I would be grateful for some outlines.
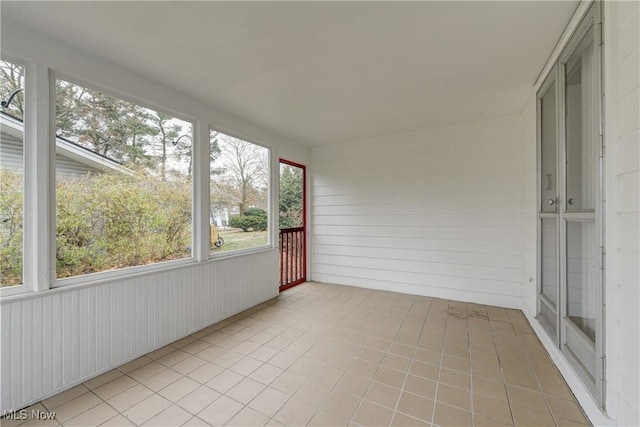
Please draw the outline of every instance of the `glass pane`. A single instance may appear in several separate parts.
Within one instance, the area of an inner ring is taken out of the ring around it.
[[[283,163],[280,163],[280,184],[279,217],[279,225],[280,229],[303,227],[303,169],[298,167]]]
[[[191,257],[192,201],[192,124],[84,87],[58,80],[56,84],[56,277],[62,278]]]
[[[546,212],[554,212],[558,209],[555,202],[557,197],[556,182],[556,114],[555,91],[555,81],[548,89],[541,99],[541,184],[541,211]]]
[[[0,61],[0,100],[8,103],[6,107],[2,107],[0,118],[1,129],[0,136],[0,287],[20,285],[23,281],[23,190],[24,126],[23,122],[24,108],[24,80],[25,72],[24,68],[9,62]]]
[[[566,67],[566,139],[567,161],[566,206],[567,210],[593,210],[595,205],[595,180],[596,162],[598,158],[596,139],[595,119],[593,111],[597,101],[597,95],[594,90],[594,67],[593,46],[591,33],[588,33],[583,44],[569,60]]]
[[[241,139],[211,130],[210,135],[210,214],[211,248],[212,252],[226,252],[263,246],[268,244],[268,199],[269,153],[268,149]]]
[[[541,271],[542,275],[541,282],[541,292],[555,307],[557,298],[558,281],[557,260],[557,220],[554,218],[543,218],[541,224],[541,248],[542,252],[541,261]]]
[[[567,309],[568,317],[595,343],[595,323],[596,301],[595,296],[596,264],[595,223],[588,222],[567,221]]]

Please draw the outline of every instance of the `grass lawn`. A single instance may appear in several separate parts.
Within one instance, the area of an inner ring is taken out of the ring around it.
[[[250,248],[258,246],[263,246],[267,244],[267,231],[250,232],[236,231],[220,231],[219,234],[224,240],[224,245],[218,249],[214,248],[214,252],[223,252],[242,249]]]

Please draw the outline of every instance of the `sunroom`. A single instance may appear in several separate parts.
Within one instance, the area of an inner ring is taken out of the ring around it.
[[[640,145],[639,2],[5,2],[1,3],[0,259],[0,367],[3,425],[222,425],[640,425]]]

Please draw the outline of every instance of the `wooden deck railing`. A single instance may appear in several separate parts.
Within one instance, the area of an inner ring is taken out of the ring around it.
[[[306,261],[305,250],[306,246],[304,226],[294,228],[280,229],[279,240],[280,284],[281,289],[301,283],[306,280]]]

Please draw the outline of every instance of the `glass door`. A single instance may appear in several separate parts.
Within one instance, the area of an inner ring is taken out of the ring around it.
[[[538,229],[539,264],[538,319],[559,347],[577,373],[599,402],[604,402],[603,271],[602,186],[601,173],[603,157],[601,122],[601,111],[599,5],[594,4],[567,46],[554,70],[538,93],[539,222]]]

